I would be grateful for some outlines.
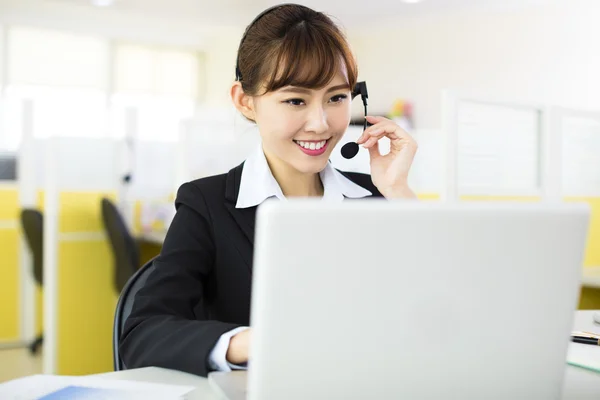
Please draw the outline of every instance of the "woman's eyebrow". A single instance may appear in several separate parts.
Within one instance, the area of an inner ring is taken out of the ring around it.
[[[294,86],[284,88],[280,89],[280,92],[285,93],[290,92],[294,93],[298,93],[311,94],[311,90],[306,88]],[[342,84],[334,86],[331,87],[327,89],[327,93],[343,89],[349,90],[350,86],[346,83],[347,84]]]
[[[350,88],[349,84],[345,83],[347,84],[342,84],[330,87],[329,89],[328,87],[327,93],[343,89],[349,90]]]

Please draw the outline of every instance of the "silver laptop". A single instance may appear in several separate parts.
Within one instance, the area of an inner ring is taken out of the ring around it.
[[[314,399],[559,399],[573,316],[576,308],[589,216],[588,206],[577,204],[458,203],[453,204],[400,201],[357,200],[339,203],[305,200],[269,201],[258,209],[250,325],[254,328],[249,373],[212,373],[209,378],[216,390],[231,400]]]

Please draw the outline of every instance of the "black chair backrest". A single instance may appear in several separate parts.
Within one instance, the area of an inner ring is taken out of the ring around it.
[[[33,268],[33,273],[35,281],[41,286],[43,283],[43,216],[41,212],[35,209],[23,209],[20,216],[23,232],[24,230],[25,237],[32,254]]]
[[[141,263],[136,241],[130,233],[121,214],[113,202],[107,198],[103,198],[101,202],[102,216],[105,229],[109,238],[110,244],[113,251],[114,266],[115,270],[114,281],[115,287],[117,292],[121,292],[127,281],[135,272]]]
[[[119,352],[119,341],[122,334],[125,322],[131,312],[135,296],[141,287],[143,287],[148,277],[154,269],[153,260],[151,260],[145,264],[128,280],[121,293],[116,308],[113,329],[113,359],[115,371],[125,370],[126,367],[120,357]]]

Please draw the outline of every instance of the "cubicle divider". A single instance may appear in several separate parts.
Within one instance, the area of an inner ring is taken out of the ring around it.
[[[584,286],[587,274],[600,270],[600,158],[600,113],[564,109],[560,107],[495,99],[448,91],[443,93],[445,148],[442,198],[452,201],[551,201],[587,202],[591,208],[591,219],[583,268]],[[597,308],[600,304],[600,290],[591,291],[583,289],[580,306],[592,304]]]
[[[218,174],[225,173],[245,160],[256,147],[260,146],[260,137],[255,125],[243,119],[235,109],[231,108],[215,112],[209,112],[201,113],[193,119],[182,121],[177,149],[176,177],[174,191],[183,183],[195,179]]]
[[[114,267],[111,252],[104,231],[101,216],[100,201],[102,197],[116,198],[119,179],[116,156],[119,143],[115,140],[56,137],[45,140],[45,176],[42,195],[44,207],[44,314],[44,372],[77,375],[108,371],[112,369],[112,329],[113,317],[118,295],[113,283]]]
[[[2,279],[0,283],[1,322],[0,327],[0,341],[2,347],[27,346],[35,336],[36,315],[34,298],[36,294],[33,279],[31,258],[25,244],[20,221],[20,212],[22,207],[31,204],[24,199],[23,193],[26,193],[19,178],[23,176],[29,160],[35,157],[26,158],[24,149],[28,144],[31,149],[32,127],[32,101],[23,101],[20,112],[23,143],[18,155],[16,173],[18,181],[3,185],[0,189],[0,241],[3,245],[2,250]],[[3,120],[3,128],[7,128],[7,122]]]
[[[592,212],[592,218],[588,238],[587,249],[584,261],[583,287],[580,307],[587,309],[600,307],[600,233],[600,157],[600,112],[593,112],[555,107],[553,111],[553,124],[557,127],[560,144],[560,150],[557,155],[557,163],[561,173],[558,177],[562,194],[566,201],[586,202],[590,205]]]

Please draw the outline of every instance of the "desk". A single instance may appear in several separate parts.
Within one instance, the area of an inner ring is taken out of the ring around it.
[[[194,391],[188,395],[188,400],[220,400],[221,398],[213,391],[206,378],[176,371],[153,367],[144,368],[96,375],[108,379],[131,380],[179,385],[185,385],[197,387]],[[563,387],[563,400],[596,400],[600,398],[600,374],[575,367],[566,365],[565,370],[565,379]],[[577,311],[573,330],[600,331],[600,325],[593,325],[593,311]],[[570,346],[589,346],[591,350],[596,350],[600,358],[600,347],[571,343]]]

